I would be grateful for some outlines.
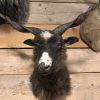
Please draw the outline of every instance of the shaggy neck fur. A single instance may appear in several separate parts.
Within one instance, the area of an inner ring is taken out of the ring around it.
[[[38,100],[55,100],[56,97],[65,95],[69,93],[70,91],[70,83],[69,72],[68,72],[66,64],[65,65],[66,55],[65,50],[61,50],[64,52],[60,52],[55,59],[52,65],[52,69],[53,68],[51,72],[49,74],[45,75],[42,74],[38,72],[37,68],[35,67],[34,71],[31,77],[32,86],[33,92],[34,93],[36,97],[41,98]],[[36,64],[35,66],[37,66]]]

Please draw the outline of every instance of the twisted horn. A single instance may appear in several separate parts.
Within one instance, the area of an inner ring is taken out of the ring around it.
[[[33,27],[26,27],[16,22],[12,21],[9,17],[5,16],[2,14],[0,14],[0,17],[6,21],[15,29],[20,32],[27,33],[29,32],[35,35],[40,35],[42,31],[41,29]]]
[[[63,24],[59,26],[53,30],[51,31],[55,34],[57,34],[61,35],[67,30],[70,28],[75,27],[83,23],[90,13],[92,11],[96,8],[98,4],[96,4],[91,6],[90,6],[88,10],[85,12],[81,14],[74,20],[68,23],[64,24]]]

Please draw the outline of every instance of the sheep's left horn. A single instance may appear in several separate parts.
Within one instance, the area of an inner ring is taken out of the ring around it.
[[[63,24],[59,26],[53,30],[53,33],[56,34],[62,35],[64,32],[70,28],[75,27],[81,24],[87,17],[87,13],[84,13],[80,15],[73,21],[65,24]]]
[[[12,27],[20,32],[27,33],[31,33],[35,35],[40,35],[42,31],[41,29],[33,27],[26,27],[16,22],[12,21],[9,17],[5,16],[2,14],[0,14],[0,17],[9,23]]]
[[[62,35],[64,32],[70,28],[75,27],[83,23],[88,16],[91,11],[95,9],[97,5],[94,5],[90,7],[89,8],[86,12],[81,14],[74,20],[68,23],[64,24],[61,25],[56,28],[52,31],[54,34],[58,34]]]

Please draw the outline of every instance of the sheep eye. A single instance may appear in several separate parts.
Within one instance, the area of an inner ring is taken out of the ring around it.
[[[37,42],[33,43],[36,45],[34,46],[41,46],[41,44]]]
[[[43,47],[45,46],[41,43],[38,43],[38,42],[34,44],[38,47]]]
[[[60,48],[61,46],[61,42],[56,42],[57,47]]]

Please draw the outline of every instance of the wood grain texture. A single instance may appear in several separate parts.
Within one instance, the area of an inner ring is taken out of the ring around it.
[[[28,39],[32,38],[31,39],[35,37],[31,34],[27,33],[21,33],[11,28],[11,27],[7,25],[3,25],[1,26],[0,27],[0,48],[29,48],[29,46],[28,46],[24,44],[23,45],[24,40]],[[66,38],[71,36],[75,36],[79,38],[80,38],[79,34],[79,27],[71,29],[67,31],[66,31],[63,37]],[[26,26],[33,27],[37,27],[45,30],[46,29],[51,30],[55,28],[56,27],[58,26],[56,25],[28,25]],[[81,38],[80,41],[77,43],[76,43],[70,47],[86,47],[86,46],[81,40]]]
[[[28,23],[41,24],[57,24],[66,23],[74,19],[80,14],[88,9],[88,5],[87,4],[73,3],[54,3],[38,2],[31,2],[30,12],[30,16],[28,22]]]
[[[32,49],[9,49],[5,50],[0,49],[0,74],[30,74],[33,70],[34,69],[33,64],[35,62],[32,62]],[[74,72],[74,73],[81,72],[79,73],[88,72],[100,72],[100,53],[95,53],[88,49],[68,49],[68,51],[66,52],[68,55],[68,60],[66,60],[66,64],[68,64],[68,68],[71,73]]]
[[[39,1],[44,2],[71,2],[74,3],[72,2],[76,3],[74,2],[78,3],[76,2],[80,3],[78,2],[83,3],[97,3],[99,1],[97,0],[31,0],[29,1],[36,2],[41,2]]]
[[[30,88],[30,86],[29,79],[30,75],[4,75],[2,76],[1,74],[0,79],[0,99],[3,100],[19,100],[17,99],[24,100],[37,100],[32,94],[32,92]],[[71,94],[65,99],[68,100],[100,100],[100,74],[98,73],[99,74],[95,74],[91,73],[93,74],[72,74],[70,75],[71,79],[72,89]]]
[[[31,73],[33,70],[32,53],[32,49],[0,49],[0,100],[19,100],[17,99],[24,100],[37,100],[33,95],[30,86],[29,78]],[[67,53],[68,55],[68,61],[65,62],[68,64],[69,71],[74,73],[75,74],[70,74],[71,79],[72,89],[71,94],[65,99],[68,100],[100,100],[100,53],[95,53],[88,49],[68,49]],[[98,2],[98,0],[30,0],[31,2],[31,12],[30,17],[28,23],[33,23],[26,26],[32,26],[37,27],[43,29],[53,29],[58,25],[53,25],[55,24],[59,24],[68,22],[72,20],[76,17],[81,13],[85,11],[88,7],[88,5],[83,2],[94,3]],[[33,38],[35,37],[31,34],[24,34],[16,31],[9,26],[7,25],[3,25],[5,26],[0,26],[0,48],[31,48],[28,46],[23,44],[24,39]],[[79,27],[75,28],[74,28],[67,31],[66,32],[63,37],[66,38],[70,36],[76,36],[80,39],[79,32]],[[72,47],[74,48],[79,47],[88,47],[80,40],[81,41],[71,46]],[[42,24],[40,25],[34,25],[36,24]],[[51,24],[52,25],[47,25],[47,24]]]

